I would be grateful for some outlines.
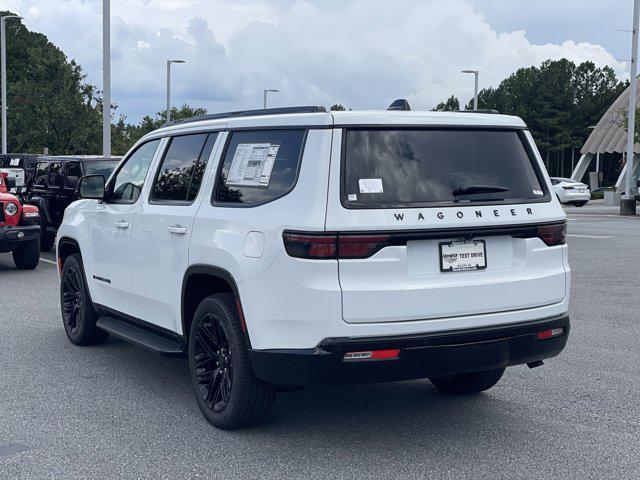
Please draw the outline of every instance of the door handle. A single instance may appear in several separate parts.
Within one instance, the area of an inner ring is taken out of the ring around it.
[[[183,226],[179,225],[173,225],[168,227],[167,228],[167,229],[170,233],[183,235],[187,233],[187,228]]]
[[[115,221],[114,224],[118,229],[126,229],[129,227],[129,223],[125,221],[121,220],[119,221]]]

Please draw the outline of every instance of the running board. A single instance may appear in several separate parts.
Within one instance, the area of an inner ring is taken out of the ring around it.
[[[110,316],[103,316],[97,320],[96,325],[100,328],[119,338],[129,342],[147,350],[157,353],[164,356],[182,356],[186,351],[186,342],[183,337],[171,332],[165,333],[158,329],[135,324]]]

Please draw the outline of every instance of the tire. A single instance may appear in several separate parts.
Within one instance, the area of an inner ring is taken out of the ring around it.
[[[249,361],[246,342],[233,294],[215,294],[204,299],[195,312],[189,336],[189,365],[191,381],[198,406],[207,420],[218,428],[228,430],[246,427],[256,424],[269,414],[273,405],[275,394],[275,387],[260,380],[254,375]]]
[[[98,315],[91,300],[87,287],[80,254],[75,253],[66,258],[63,266],[60,287],[60,299],[63,322],[69,340],[76,345],[85,346],[103,343],[108,337],[108,333],[96,326]]]
[[[582,201],[578,201],[580,202],[573,202],[573,205],[576,207],[582,207],[588,203],[589,202]]]
[[[461,395],[465,394],[468,395],[476,394],[489,389],[495,385],[501,378],[505,370],[504,368],[443,377],[433,378],[429,378],[432,384],[440,390],[450,394]]]
[[[40,248],[42,252],[47,252],[51,251],[54,245],[55,241],[55,234],[47,231],[46,229],[47,227],[46,221],[42,218],[41,223]]]
[[[40,256],[40,242],[38,238],[36,238],[21,245],[15,250],[12,253],[14,262],[17,268],[23,270],[30,270],[35,269],[39,262]]]

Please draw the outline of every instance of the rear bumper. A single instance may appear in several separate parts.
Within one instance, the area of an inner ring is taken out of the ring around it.
[[[383,382],[452,375],[529,363],[558,355],[564,348],[568,338],[570,323],[567,314],[555,317],[511,325],[392,337],[350,338],[331,338],[323,340],[315,349],[249,350],[249,357],[254,371],[257,377],[270,383],[288,385],[333,385]],[[343,361],[344,353],[386,349],[401,349],[397,359]],[[566,331],[563,335],[545,340],[538,340],[536,333],[561,327]]]
[[[39,237],[40,233],[40,226],[36,225],[30,225],[26,226],[8,226],[0,227],[0,252],[8,252],[12,251],[25,242],[27,242]]]
[[[592,198],[590,192],[565,192],[563,196],[563,203],[573,202],[578,201],[588,201]]]

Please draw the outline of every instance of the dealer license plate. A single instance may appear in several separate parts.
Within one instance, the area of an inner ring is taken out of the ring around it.
[[[484,240],[471,240],[467,241],[463,241],[441,242],[439,246],[440,248],[440,270],[443,272],[450,272],[469,271],[486,269],[487,265],[486,258],[486,245]]]

